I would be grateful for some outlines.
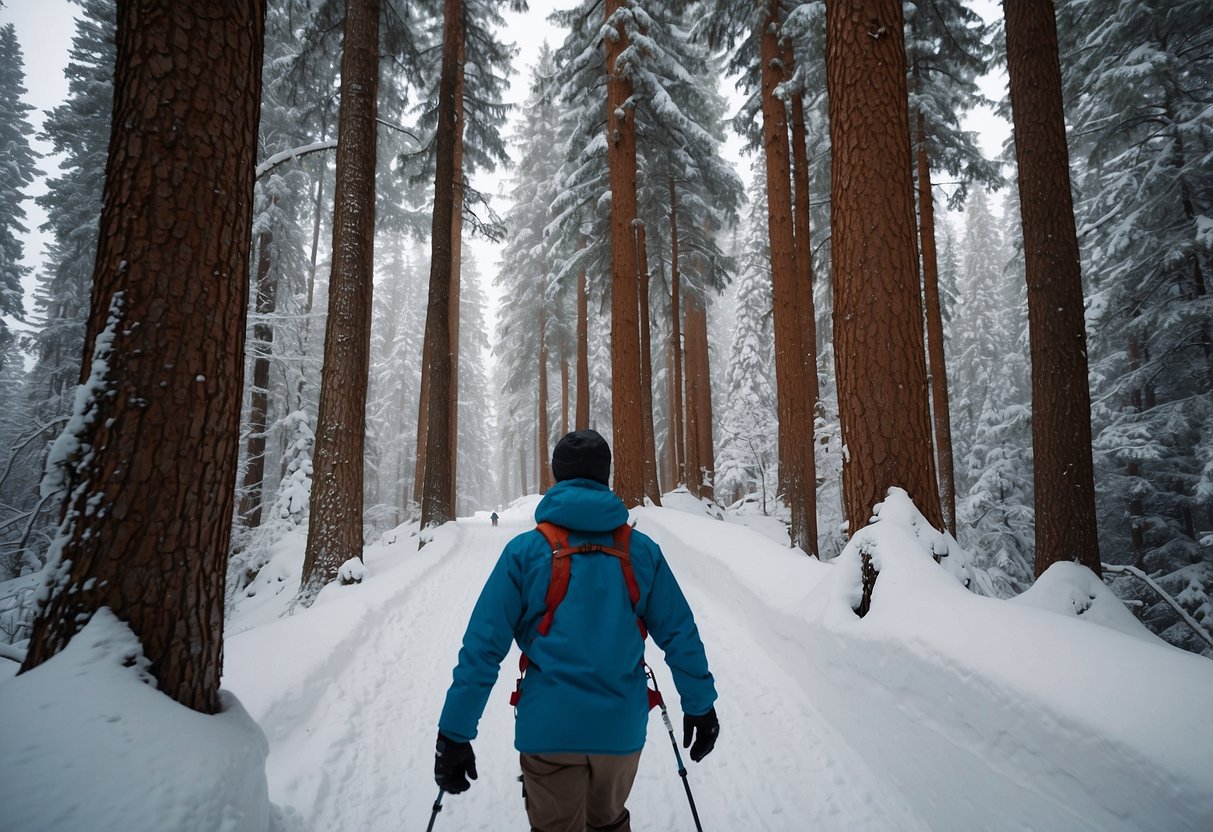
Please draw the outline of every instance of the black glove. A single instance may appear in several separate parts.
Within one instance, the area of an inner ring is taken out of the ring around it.
[[[695,762],[699,762],[710,753],[713,749],[720,731],[719,723],[714,707],[706,713],[698,716],[684,715],[683,726],[684,730],[683,743],[684,748],[690,748],[690,757]]]
[[[452,794],[457,794],[470,789],[469,780],[477,779],[474,753],[470,742],[456,742],[438,732],[435,759],[435,780],[441,789]]]

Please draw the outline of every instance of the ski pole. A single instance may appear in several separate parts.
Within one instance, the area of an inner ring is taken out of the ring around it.
[[[444,790],[440,788],[438,795],[433,805],[430,819],[425,832],[432,832],[436,818],[442,807],[442,799],[444,794]]]
[[[687,770],[681,756],[664,700],[660,693],[653,671],[646,663],[645,668],[648,677],[652,683],[657,702],[660,708],[663,720],[669,736],[676,760],[679,775],[685,789],[697,832],[704,832],[698,815],[697,810],[689,784]]]

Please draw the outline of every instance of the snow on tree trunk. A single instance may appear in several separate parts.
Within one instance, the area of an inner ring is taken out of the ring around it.
[[[336,580],[342,563],[362,556],[363,534],[365,413],[369,373],[372,302],[379,32],[379,0],[351,0],[346,10],[339,123],[331,272],[323,367],[313,462],[314,470],[309,529],[299,600],[309,606],[324,585]]]
[[[137,634],[160,690],[186,706],[205,713],[216,713],[222,661],[223,602],[239,439],[250,240],[264,29],[264,3],[253,0],[205,9],[171,2],[126,3],[119,10],[113,122],[88,332],[75,414],[52,455],[47,478],[65,476],[69,497],[50,559],[24,671],[56,654],[97,610],[107,606]]]
[[[847,6],[827,5],[827,73],[831,146],[833,151],[831,220],[835,279],[834,331],[840,417],[844,450],[843,484],[848,527],[852,535],[866,524],[891,487],[903,487],[929,522],[937,529],[942,523],[933,462],[912,184],[902,8],[896,0],[860,0]]]
[[[1007,48],[1028,294],[1029,332],[1032,369],[1032,412],[1036,524],[1036,576],[1057,561],[1073,560],[1101,574],[1096,528],[1086,338],[1079,252],[1072,205],[1053,0],[1018,0],[1005,6]]]

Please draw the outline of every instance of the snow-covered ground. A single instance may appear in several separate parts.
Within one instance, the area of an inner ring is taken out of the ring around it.
[[[1172,832],[1213,829],[1213,662],[1170,647],[1144,630],[1089,572],[1061,563],[1014,603],[981,597],[960,586],[963,564],[941,568],[929,555],[948,543],[926,526],[903,495],[895,493],[837,561],[825,565],[779,546],[777,529],[718,521],[700,504],[680,494],[633,513],[639,528],[660,542],[695,611],[720,691],[721,738],[714,753],[689,769],[705,830],[1154,830]],[[290,609],[304,551],[302,536],[285,539],[229,621],[224,686],[234,697],[223,715],[207,718],[181,709],[141,682],[130,633],[111,617],[94,622],[63,654],[30,674],[0,682],[3,747],[0,793],[4,829],[319,830],[424,830],[436,792],[432,777],[434,727],[471,606],[508,538],[532,526],[535,497],[507,508],[497,529],[482,514],[447,525],[419,552],[414,530],[402,526],[365,551],[368,574],[362,584],[327,587],[311,610]],[[507,659],[475,742],[480,776],[468,793],[447,798],[435,830],[526,830],[508,699],[517,655]],[[694,829],[664,729],[656,712],[630,804],[637,832]],[[860,620],[851,610],[858,596],[860,550],[881,568],[870,613]],[[658,651],[648,655],[678,725],[677,697]],[[243,713],[259,723],[269,746],[261,780],[262,741]]]

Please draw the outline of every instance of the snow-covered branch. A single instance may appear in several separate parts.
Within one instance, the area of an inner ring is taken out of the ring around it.
[[[1141,570],[1130,565],[1116,565],[1102,564],[1103,571],[1118,574],[1126,574],[1136,577],[1144,582],[1159,595],[1161,599],[1177,612],[1193,631],[1197,635],[1211,647],[1213,647],[1213,637],[1181,606],[1177,600],[1168,593],[1156,582]]]
[[[255,170],[255,178],[259,179],[281,164],[308,154],[335,148],[338,143],[336,139],[330,139],[292,148],[276,153],[268,157],[259,164]]]

